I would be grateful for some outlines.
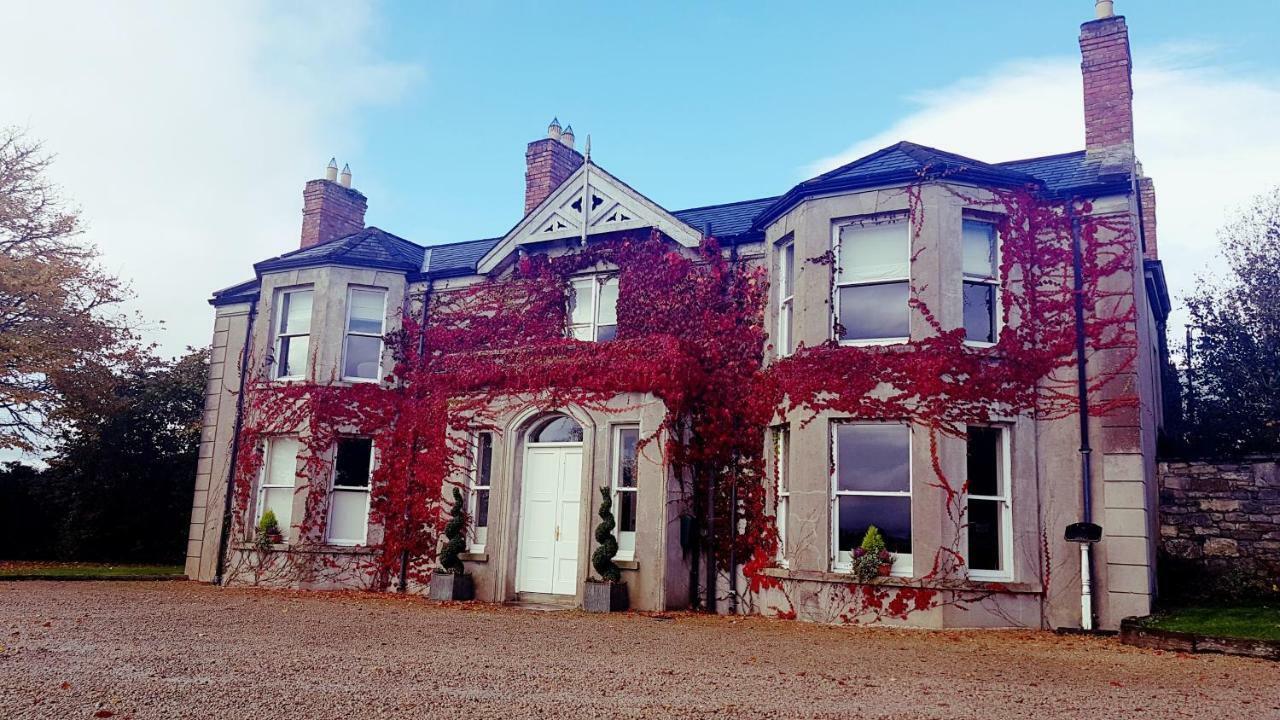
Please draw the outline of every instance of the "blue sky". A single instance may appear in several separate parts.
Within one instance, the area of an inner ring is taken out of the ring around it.
[[[1093,0],[998,2],[661,3],[335,2],[106,3],[89,0],[0,4],[0,25],[59,28],[57,33],[14,33],[0,47],[0,65],[24,68],[0,83],[0,125],[21,125],[57,156],[52,177],[79,208],[106,268],[131,282],[146,336],[168,354],[208,343],[212,322],[209,292],[252,277],[252,263],[297,248],[303,182],[321,175],[330,155],[352,165],[356,186],[369,197],[368,222],[426,245],[500,235],[520,219],[525,144],[542,136],[552,115],[592,138],[594,159],[669,210],[772,195],[813,174],[904,138],[992,161],[1079,149],[1083,144],[1078,31],[1093,12]],[[1280,5],[1272,0],[1115,0],[1132,36],[1138,156],[1158,187],[1161,252],[1176,300],[1192,286],[1196,273],[1216,267],[1215,231],[1248,199],[1279,182],[1280,53],[1273,34],[1280,25]]]

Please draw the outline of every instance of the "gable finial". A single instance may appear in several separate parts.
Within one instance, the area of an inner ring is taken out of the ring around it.
[[[591,136],[592,135],[588,134],[586,139],[585,146],[585,151],[584,156],[586,161],[590,161],[591,151]]]

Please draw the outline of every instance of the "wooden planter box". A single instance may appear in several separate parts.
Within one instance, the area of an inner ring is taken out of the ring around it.
[[[472,576],[468,573],[458,574],[452,574],[441,572],[432,573],[429,586],[429,597],[434,600],[445,601],[465,601],[474,599],[474,585]]]
[[[610,582],[586,581],[585,586],[583,609],[589,612],[615,612],[628,610],[629,605],[629,599],[625,583],[620,582],[616,583]]]

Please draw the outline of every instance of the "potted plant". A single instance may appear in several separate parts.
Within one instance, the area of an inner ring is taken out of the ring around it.
[[[859,547],[853,550],[852,567],[853,573],[859,581],[868,582],[878,577],[884,577],[890,575],[895,556],[887,550],[883,535],[876,526],[869,526]]]
[[[283,542],[283,535],[279,527],[277,518],[273,510],[268,507],[263,513],[257,524],[257,543],[261,546],[276,544]]]
[[[600,579],[590,578],[586,581],[584,596],[584,610],[591,612],[607,612],[622,611],[628,609],[628,596],[625,583],[621,582],[621,571],[613,559],[618,550],[618,545],[613,533],[615,522],[612,511],[612,499],[608,487],[600,487],[602,499],[598,515],[602,520],[597,526],[594,535],[598,545],[592,556],[592,564]]]
[[[465,566],[460,556],[466,549],[465,531],[466,525],[466,517],[463,497],[459,489],[453,487],[453,506],[450,512],[450,519],[445,528],[446,543],[440,554],[440,568],[430,577],[429,596],[433,600],[451,601],[472,600],[474,596],[474,584],[471,575],[465,572]]]

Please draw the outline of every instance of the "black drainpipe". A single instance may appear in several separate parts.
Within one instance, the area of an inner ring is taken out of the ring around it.
[[[257,300],[251,300],[247,319],[245,335],[240,361],[240,374],[236,405],[236,412],[224,503],[224,509],[218,549],[218,557],[214,584],[221,586],[224,581],[224,568],[230,537],[233,509],[234,483],[241,436],[246,378],[249,372],[248,366],[253,328],[256,316]]]
[[[425,348],[425,329],[427,321],[431,287],[431,280],[428,275],[423,294],[423,304],[417,342],[417,353],[418,361],[422,362],[422,354]],[[401,593],[407,592],[407,576],[409,560],[409,553],[407,547],[401,551],[399,576],[396,590]],[[411,445],[411,458],[416,458],[419,439],[417,429],[415,428]],[[404,510],[404,516],[407,537],[410,514],[407,505]],[[429,265],[431,249],[427,249],[427,259],[425,264]]]
[[[1072,203],[1067,205],[1071,224],[1074,303],[1074,318],[1076,339],[1077,385],[1079,408],[1082,499],[1082,523],[1092,523],[1092,494],[1091,451],[1089,424],[1090,418],[1086,358],[1086,339],[1085,335],[1083,265],[1081,242],[1081,224]],[[1092,551],[1086,553],[1086,566],[1081,570],[1087,573],[1088,583],[1084,590],[1090,597],[1091,614],[1096,616],[1096,604],[1092,600],[1094,580]],[[1095,627],[1092,616],[1089,620],[1089,627]]]

